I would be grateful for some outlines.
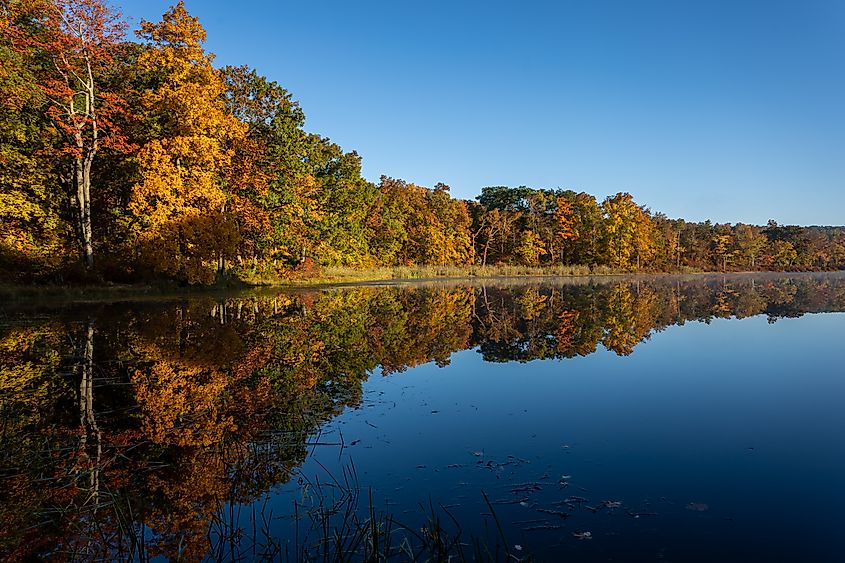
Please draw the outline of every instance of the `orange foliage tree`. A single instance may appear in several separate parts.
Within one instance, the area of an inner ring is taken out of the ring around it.
[[[560,241],[562,247],[561,254],[561,259],[566,253],[567,246],[578,239],[578,233],[576,229],[576,224],[577,218],[572,204],[564,197],[560,196],[556,198],[556,207],[553,215],[554,225],[553,229],[556,236]]]
[[[197,19],[188,14],[182,1],[165,13],[160,23],[142,22],[139,36],[146,40],[149,48],[139,57],[138,64],[153,85],[141,95],[142,111],[153,135],[141,149],[138,156],[141,180],[133,187],[129,208],[135,220],[135,232],[142,260],[158,271],[192,283],[209,283],[213,278],[215,261],[218,273],[222,273],[225,258],[233,253],[237,243],[237,232],[228,213],[229,196],[223,181],[232,160],[231,144],[246,135],[246,125],[227,112],[223,99],[225,84],[221,72],[212,66],[213,56],[202,48],[206,33]]]

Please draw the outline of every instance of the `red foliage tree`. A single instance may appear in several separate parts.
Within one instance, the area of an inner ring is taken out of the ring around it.
[[[92,166],[99,151],[106,148],[124,152],[132,148],[118,124],[129,112],[120,94],[102,89],[103,77],[112,70],[116,61],[114,54],[124,38],[125,24],[119,18],[119,14],[101,0],[25,0],[14,5],[13,21],[18,21],[10,28],[15,48],[42,61],[37,77],[38,83],[47,100],[46,111],[60,139],[57,154],[69,157],[69,170],[63,181],[69,187],[77,217],[77,229],[82,256],[86,269],[91,270],[94,260],[91,212]]]

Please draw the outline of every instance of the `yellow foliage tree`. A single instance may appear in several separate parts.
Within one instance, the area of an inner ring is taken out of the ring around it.
[[[541,237],[531,230],[526,230],[521,236],[519,244],[516,249],[516,252],[524,264],[530,266],[539,266],[540,257],[548,253]]]
[[[225,257],[233,252],[237,242],[237,234],[227,210],[228,197],[223,180],[231,164],[233,143],[246,135],[246,126],[226,111],[223,99],[225,84],[221,73],[212,66],[213,56],[202,49],[206,33],[196,18],[190,16],[181,1],[164,15],[160,23],[142,22],[139,36],[147,41],[149,48],[139,57],[138,66],[149,77],[153,86],[141,95],[142,112],[153,134],[138,154],[141,181],[134,186],[129,205],[136,227],[136,238],[142,260],[159,272],[170,274],[192,283],[207,283],[213,279],[215,261],[218,273],[222,273]]]
[[[655,228],[648,211],[638,206],[634,222],[634,250],[636,258],[636,265],[638,269],[645,263],[651,260],[656,253],[655,236]]]
[[[608,197],[602,204],[602,210],[605,217],[604,223],[606,250],[612,264],[618,267],[629,267],[635,258],[638,269],[643,261],[650,259],[654,254],[654,229],[648,213],[634,202],[633,197],[627,193],[619,193],[612,197]]]

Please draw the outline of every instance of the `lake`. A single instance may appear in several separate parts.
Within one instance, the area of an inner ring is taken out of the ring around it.
[[[844,557],[845,429],[845,273],[821,274],[497,280],[241,292],[105,303],[25,303],[0,305],[0,558],[175,560],[355,560],[376,552],[397,560],[446,557],[591,561],[839,561]]]

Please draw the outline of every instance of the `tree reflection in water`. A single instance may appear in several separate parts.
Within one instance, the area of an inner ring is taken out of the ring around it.
[[[62,559],[147,558],[200,559],[210,551],[210,528],[226,518],[227,507],[254,502],[275,485],[285,483],[307,456],[309,440],[321,423],[362,402],[362,382],[375,372],[388,376],[431,361],[444,367],[456,351],[476,348],[487,362],[504,362],[585,356],[603,347],[622,356],[632,354],[639,343],[668,326],[720,318],[767,315],[770,322],[807,313],[845,310],[845,277],[802,275],[793,277],[659,278],[609,282],[492,284],[365,287],[307,292],[256,293],[218,299],[209,297],[178,302],[119,304],[11,312],[0,334],[0,411],[3,426],[0,447],[0,555],[13,560],[37,555]]]

